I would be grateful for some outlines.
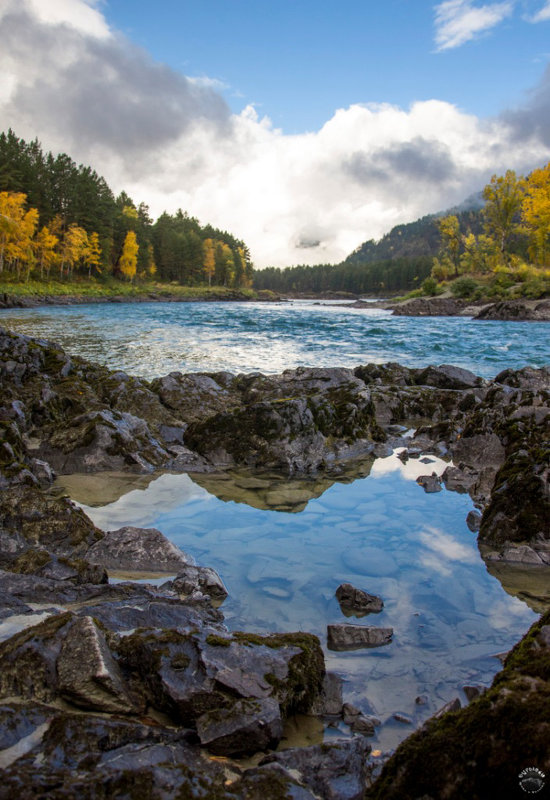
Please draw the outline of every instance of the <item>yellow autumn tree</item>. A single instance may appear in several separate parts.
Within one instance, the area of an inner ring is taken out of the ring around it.
[[[87,246],[84,252],[84,262],[88,267],[88,277],[90,277],[92,268],[95,268],[99,273],[100,271],[101,250],[98,233],[94,232],[88,236]]]
[[[58,242],[58,237],[51,232],[48,226],[43,226],[36,237],[36,251],[40,266],[40,274],[42,280],[45,268],[48,277],[50,272],[51,267],[55,262],[57,256],[55,249]]]
[[[137,257],[139,249],[135,232],[133,231],[129,231],[126,235],[121,256],[119,262],[119,269],[123,275],[133,281],[136,273],[137,265]]]
[[[9,264],[17,255],[21,233],[21,227],[25,214],[26,195],[24,193],[4,192],[0,192],[0,272],[2,272],[6,262]]]
[[[203,242],[204,258],[203,269],[208,281],[209,287],[211,284],[212,276],[215,274],[215,246],[214,242],[210,237]]]
[[[523,220],[530,237],[530,243],[529,256],[537,263],[546,267],[550,262],[550,162],[544,167],[533,171],[525,181],[525,193],[522,200],[522,208]]]
[[[84,258],[88,245],[88,237],[86,231],[79,226],[73,223],[69,227],[64,237],[62,246],[60,272],[61,278],[63,276],[65,265],[67,266],[67,274],[71,275],[75,266]]]

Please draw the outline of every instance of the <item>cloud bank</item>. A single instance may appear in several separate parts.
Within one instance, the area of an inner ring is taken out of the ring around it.
[[[45,4],[40,0],[4,0],[0,12],[2,86],[0,90],[0,113],[4,129],[9,126],[24,139],[38,137],[45,148],[69,153],[75,160],[92,165],[118,191],[125,189],[138,202],[148,202],[154,215],[181,207],[201,220],[231,231],[248,243],[257,266],[340,261],[364,240],[381,236],[394,225],[451,206],[482,187],[492,174],[512,167],[525,172],[549,159],[550,72],[522,109],[485,121],[438,100],[414,103],[408,110],[389,105],[355,105],[339,110],[318,132],[289,136],[274,128],[267,117],[260,118],[251,106],[233,115],[211,80],[192,80],[160,64],[108,26],[95,3],[73,0]],[[439,5],[464,9],[472,4],[453,0]],[[483,7],[502,10],[506,2]]]

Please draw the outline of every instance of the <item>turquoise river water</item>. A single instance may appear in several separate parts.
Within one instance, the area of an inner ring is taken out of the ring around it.
[[[383,648],[343,653],[326,652],[327,666],[343,676],[345,699],[382,719],[372,746],[390,749],[442,705],[457,696],[464,702],[463,685],[488,685],[501,665],[495,655],[512,647],[536,617],[536,612],[487,569],[464,518],[473,506],[469,496],[446,491],[427,495],[414,479],[419,475],[443,470],[447,464],[435,458],[429,464],[411,459],[404,466],[395,454],[358,467],[357,474],[342,482],[304,480],[289,482],[272,475],[241,475],[69,476],[59,483],[106,531],[126,524],[158,528],[199,563],[212,566],[220,573],[230,593],[223,607],[229,628],[262,631],[306,630],[317,634],[325,645],[327,623],[346,621],[333,594],[344,580],[384,598],[383,613],[349,621],[394,627],[394,642]],[[116,304],[0,311],[0,325],[60,342],[70,352],[149,378],[174,370],[188,371],[277,372],[300,365],[351,366],[369,362],[397,361],[410,366],[452,362],[490,378],[506,367],[539,366],[550,361],[549,323],[474,322],[463,318],[404,318],[375,309],[365,311],[301,302],[285,304],[189,303]],[[395,721],[395,712],[410,716],[411,724]],[[421,706],[414,701],[422,694],[428,701]]]

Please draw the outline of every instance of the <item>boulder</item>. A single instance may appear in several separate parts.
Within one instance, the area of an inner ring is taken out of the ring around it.
[[[205,713],[196,720],[197,731],[201,744],[216,755],[242,755],[251,754],[277,745],[283,734],[283,728],[279,705],[273,698],[239,700],[228,708],[216,709]]]
[[[167,539],[159,530],[152,528],[140,528],[127,526],[116,530],[107,532],[102,539],[90,547],[86,554],[87,560],[100,564],[109,570],[177,573],[189,564],[189,557]]]
[[[381,598],[359,589],[348,583],[344,583],[339,586],[336,591],[336,596],[343,612],[346,615],[353,614],[357,616],[362,616],[369,613],[379,613],[382,609],[384,604]]]
[[[267,756],[260,763],[260,769],[273,764],[281,765],[297,778],[317,796],[326,800],[363,800],[365,787],[367,757],[372,749],[364,737],[360,736],[352,739],[330,740],[320,745],[301,748],[291,748]]]
[[[68,629],[56,663],[58,682],[58,689],[61,695],[75,705],[85,709],[110,713],[130,713],[135,710],[119,668],[111,654],[103,634],[90,616],[84,616],[74,621]]]
[[[443,389],[463,390],[476,388],[482,386],[484,382],[483,379],[468,370],[456,366],[444,364],[439,366],[429,366],[417,374],[415,380],[415,384],[435,387]]]
[[[226,588],[217,572],[213,568],[196,566],[189,564],[183,568],[180,566],[177,577],[173,580],[163,585],[163,587],[178,593],[181,596],[189,596],[196,592],[200,592],[208,596],[217,601],[222,601],[227,597],[228,593]]]
[[[393,635],[393,628],[386,628],[370,626],[364,626],[348,624],[333,624],[327,626],[327,645],[330,650],[342,651],[383,646],[391,643]]]
[[[310,712],[312,715],[325,716],[339,716],[342,712],[342,707],[343,703],[342,696],[343,680],[339,675],[333,672],[327,672],[324,677],[320,694],[310,707]]]

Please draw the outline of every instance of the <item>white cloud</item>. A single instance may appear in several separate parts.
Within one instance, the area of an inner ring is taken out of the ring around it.
[[[45,148],[69,153],[76,161],[91,164],[117,192],[125,189],[135,200],[148,202],[154,215],[181,207],[202,221],[233,232],[248,243],[257,266],[340,261],[366,239],[378,238],[393,226],[451,206],[481,188],[493,173],[512,168],[523,172],[548,160],[550,73],[532,99],[532,108],[486,122],[438,99],[413,104],[408,110],[389,105],[355,105],[337,110],[318,132],[288,136],[250,106],[233,116],[219,93],[206,80],[191,80],[153,61],[150,56],[116,32],[110,32],[98,9],[79,0],[43,4],[41,0],[4,0],[0,14],[0,71],[4,77],[0,100],[0,118],[26,140],[38,137]],[[96,22],[91,35],[85,35],[81,27],[88,11]],[[36,11],[44,5],[56,7],[58,15]]]
[[[548,1],[531,17],[529,21],[536,23],[550,20],[550,0],[546,0]]]
[[[99,38],[108,38],[111,34],[109,27],[101,13],[94,7],[97,3],[85,0],[23,0],[23,5],[27,6],[41,23],[55,26],[64,24],[88,36],[93,36]]]
[[[473,5],[472,0],[446,0],[435,7],[435,41],[439,51],[455,48],[460,46],[474,38],[479,34],[494,27],[513,12],[514,2],[506,2],[494,3],[478,7]]]

